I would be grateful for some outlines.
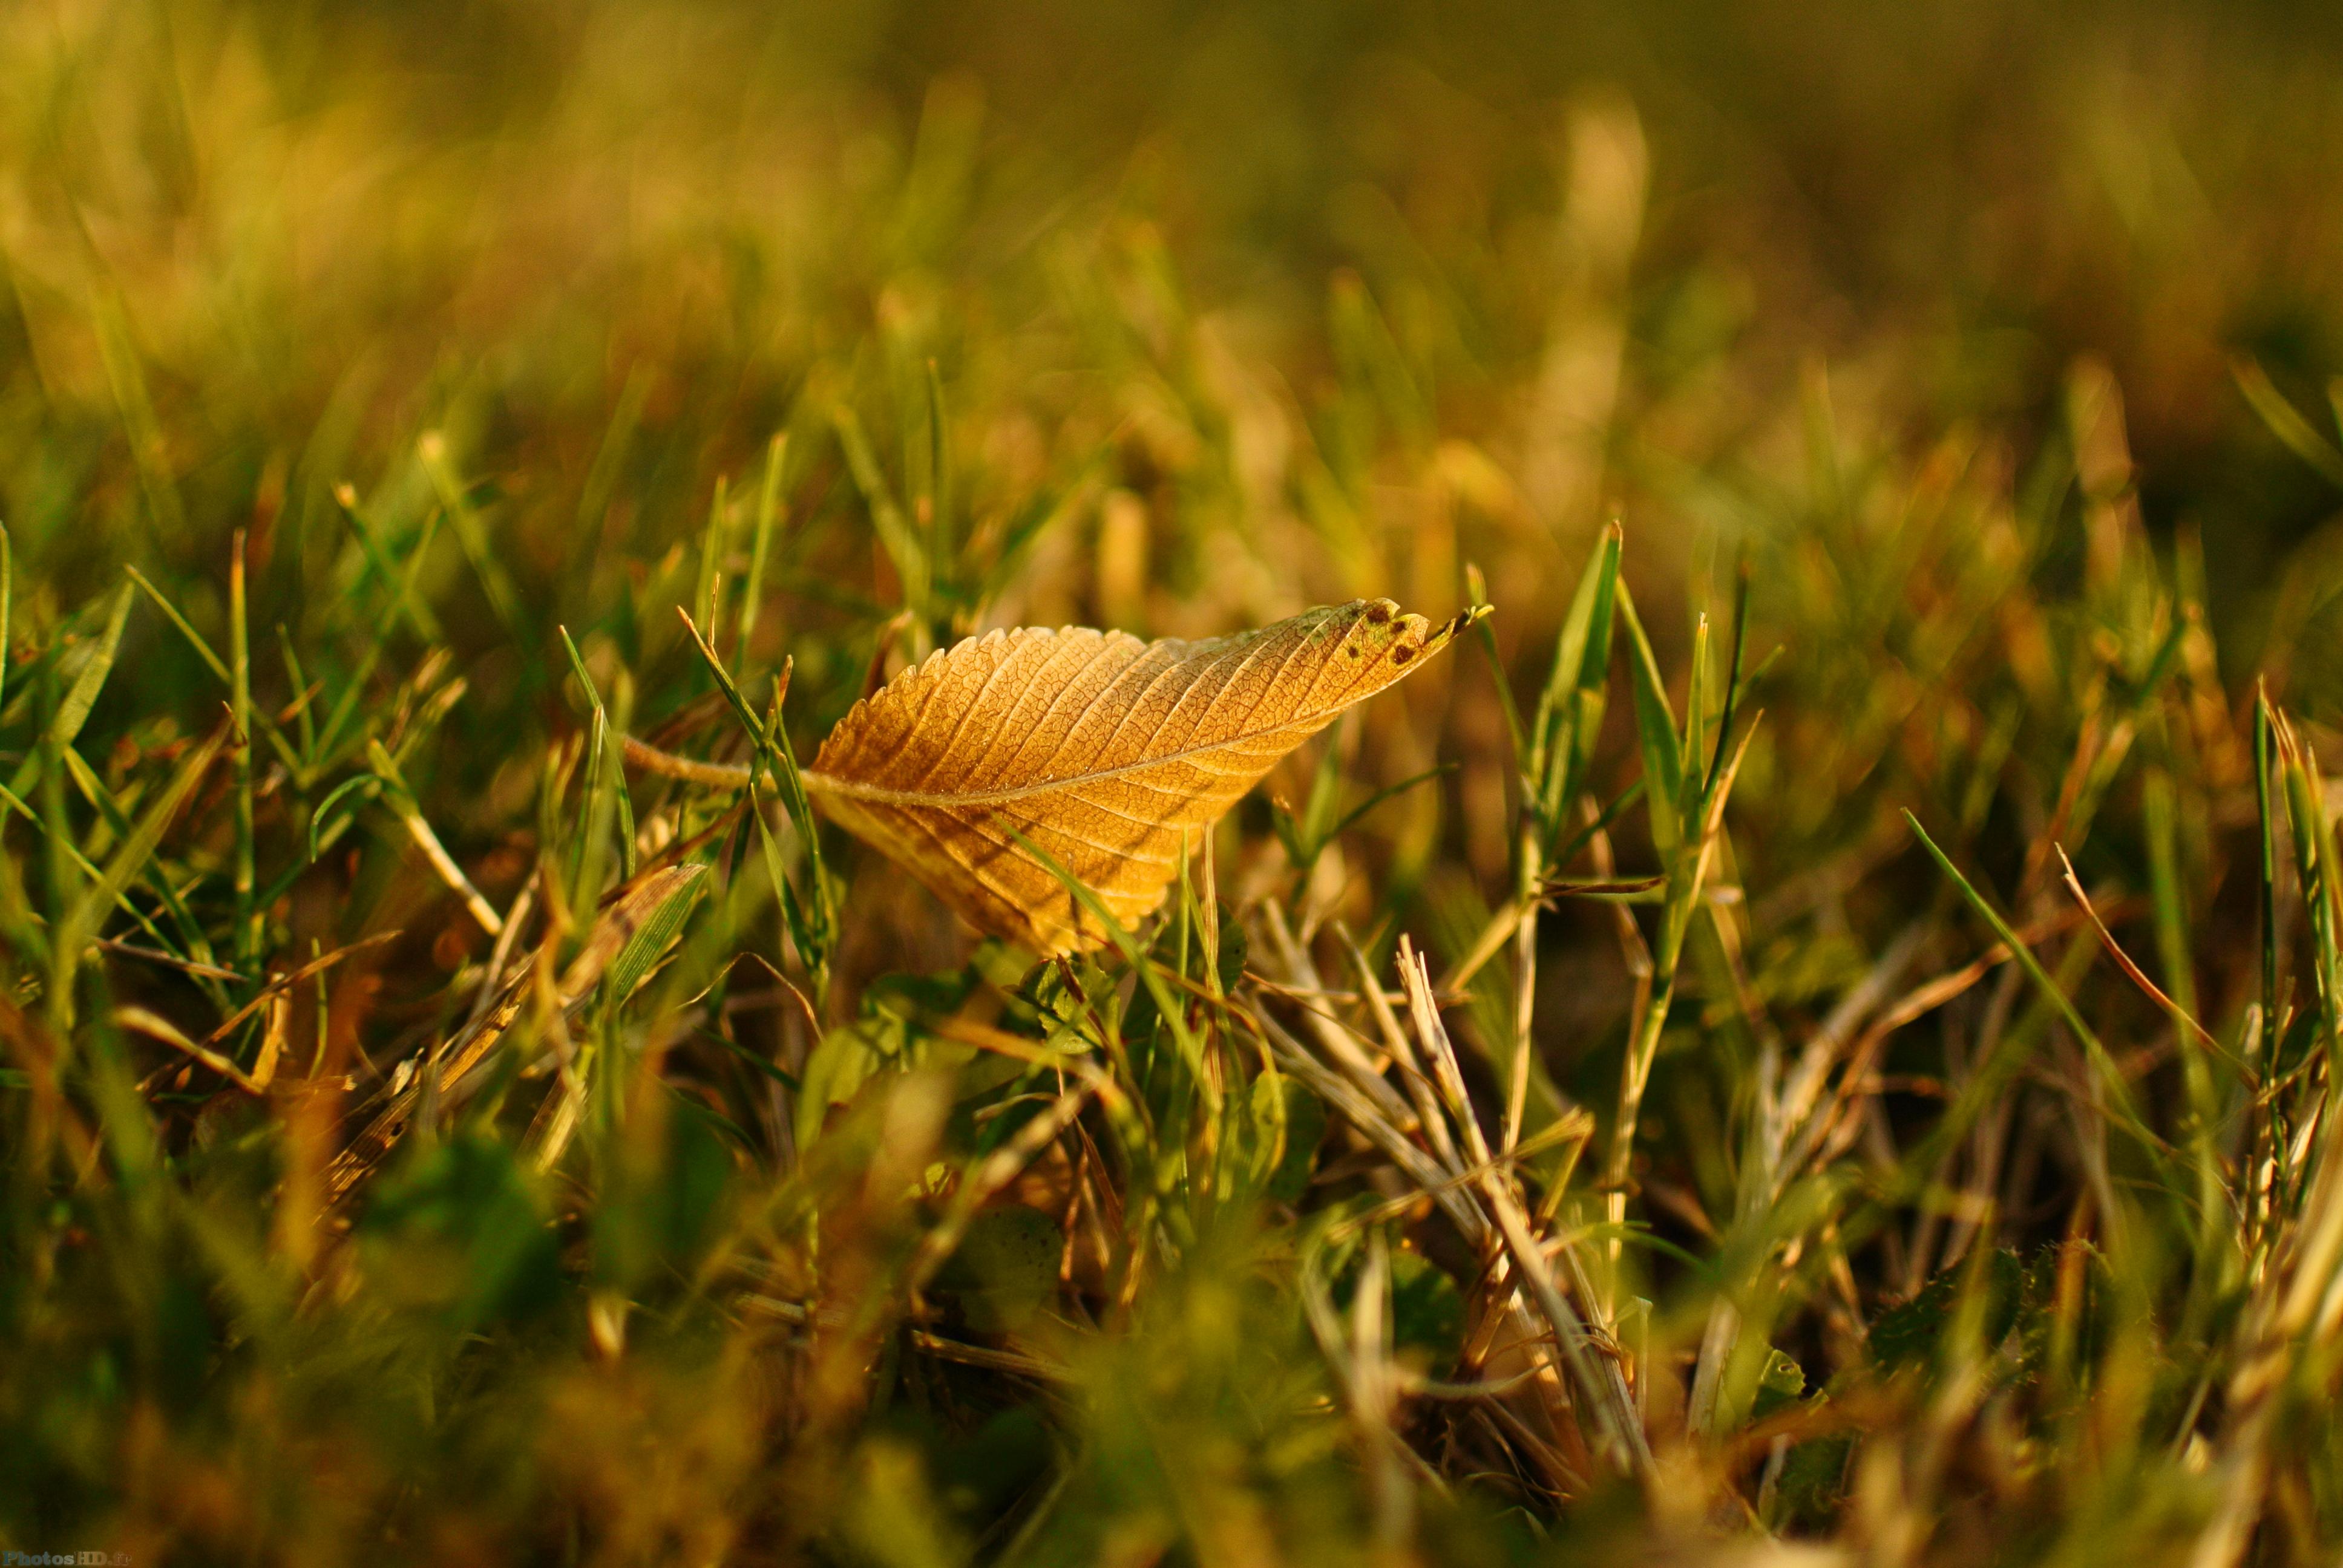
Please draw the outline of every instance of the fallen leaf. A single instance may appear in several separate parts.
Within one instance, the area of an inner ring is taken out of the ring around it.
[[[1202,642],[1155,641],[1086,628],[999,630],[932,655],[855,706],[826,740],[803,780],[820,810],[910,870],[976,928],[1050,956],[1102,945],[1108,934],[1050,869],[1017,841],[1022,837],[1094,892],[1115,919],[1129,927],[1153,910],[1203,832],[1282,757],[1352,706],[1411,673],[1477,617],[1473,610],[1436,627],[1383,599],[1319,608],[1250,633]]]

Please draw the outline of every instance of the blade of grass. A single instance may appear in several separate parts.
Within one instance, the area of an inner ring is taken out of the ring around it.
[[[1616,521],[1607,526],[1594,559],[1583,576],[1557,640],[1554,659],[1532,729],[1532,749],[1527,761],[1546,862],[1557,866],[1554,852],[1572,802],[1582,788],[1602,726],[1619,597],[1624,531]]]
[[[929,441],[928,465],[927,526],[930,558],[939,571],[948,570],[958,556],[949,425],[943,387],[937,360],[931,356],[925,362],[924,386]]]
[[[2278,440],[2320,475],[2339,486],[2343,486],[2343,451],[2321,436],[2281,393],[2257,362],[2241,358],[2232,364],[2232,376],[2246,399]]]
[[[622,741],[625,716],[613,719],[565,626],[558,631],[572,670],[587,696],[590,712],[583,818],[571,859],[572,923],[583,930],[601,892],[608,840],[615,816],[621,859],[620,882],[631,880],[635,872],[635,829],[624,773]],[[627,696],[625,671],[620,672],[621,697]]]
[[[214,964],[214,955],[206,937],[166,871],[157,870],[143,878],[160,900],[180,934],[182,946],[173,947],[173,950],[204,966]],[[103,816],[119,839],[126,839],[135,829],[129,818],[96,773],[75,749],[67,749],[59,753],[79,790]]]
[[[705,622],[707,638],[712,642],[720,636],[719,605],[724,558],[729,547],[729,497],[727,477],[719,475],[716,480],[708,519],[702,535],[699,565],[692,602],[695,612]]]
[[[13,544],[5,526],[0,526],[0,702],[5,702],[5,683],[10,648],[9,641],[13,604]]]
[[[503,563],[492,549],[483,523],[450,465],[445,435],[437,429],[425,432],[417,444],[417,457],[439,498],[443,508],[495,614],[513,641],[525,651],[535,647],[535,639],[528,634],[517,589]]]
[[[1496,642],[1490,617],[1483,616],[1475,620],[1475,631],[1504,720],[1515,769],[1525,785],[1532,777],[1532,739],[1524,725],[1512,687],[1511,678]],[[1473,606],[1489,604],[1485,578],[1478,565],[1467,563],[1466,571],[1466,592]]]
[[[1682,745],[1655,658],[1630,595],[1622,585],[1618,597],[1619,613],[1630,634],[1630,655],[1639,742],[1644,767],[1645,799],[1654,847],[1664,863],[1671,860],[1684,836],[1681,805],[1683,787]]]
[[[136,921],[176,961],[184,961],[189,956],[179,951],[176,944],[129,900],[126,890],[115,900],[116,906]],[[87,880],[102,880],[103,870],[67,839],[57,846],[65,861]],[[25,816],[46,839],[51,836],[50,823],[45,815],[5,788],[0,788],[0,803]],[[217,974],[238,980],[245,978],[230,970],[219,970]]]
[[[791,667],[788,661],[776,679],[769,715],[759,721],[709,642],[689,615],[678,608],[697,649],[739,722],[757,744],[757,760],[744,784],[752,790],[759,768],[770,770],[808,858],[808,890],[799,907],[817,938],[819,955],[807,953],[819,1002],[826,997],[828,951],[837,929],[832,894],[820,847],[818,828],[781,714]]]
[[[743,585],[739,623],[737,633],[736,660],[745,666],[750,656],[752,636],[759,617],[765,578],[773,534],[780,515],[780,495],[789,434],[786,429],[775,433],[769,445],[758,502],[749,570]]]
[[[275,627],[281,658],[285,666],[291,690],[297,695],[293,716],[298,726],[300,751],[305,766],[315,767],[317,738],[314,718],[314,697],[287,626],[280,620]]]
[[[117,590],[108,608],[106,622],[94,653],[82,666],[45,729],[49,743],[62,748],[75,743],[114,668],[134,596],[129,585]],[[20,793],[29,784],[28,780],[15,786]]]
[[[1027,839],[1004,816],[995,813],[994,823],[1051,875],[1100,926],[1153,1000],[1206,1104],[1208,1114],[1220,1115],[1222,1097],[1205,1070],[1202,1048],[1187,1025],[1184,1010],[1146,951],[1091,890],[1037,844]]]
[[[860,421],[852,410],[841,403],[831,410],[831,421],[850,474],[868,508],[871,524],[899,576],[905,607],[912,611],[920,634],[920,644],[913,650],[914,658],[926,655],[931,604],[930,564],[925,540],[908,518],[879,466]]]
[[[377,536],[373,526],[362,508],[355,488],[345,483],[334,487],[336,504],[349,523],[373,573],[380,578],[391,595],[392,615],[405,615],[417,636],[428,646],[445,642],[444,632],[431,609],[417,591],[413,566],[422,558],[435,536],[436,522],[427,524],[410,558],[408,569],[402,574]]]
[[[2113,1105],[2116,1120],[2138,1140],[2150,1157],[2161,1169],[2165,1146],[2140,1118],[2120,1068],[2061,988],[2038,961],[2028,946],[1926,830],[1908,809],[1902,814],[1926,850],[1969,905],[2012,955],[2046,1004],[2050,1005],[2087,1053]]]
[[[126,577],[160,610],[224,686],[233,687],[233,678],[228,664],[221,659],[187,619],[159,588],[135,567],[125,567]],[[255,711],[252,717],[259,732],[266,737],[294,779],[304,787],[310,775],[298,752],[265,712]]]
[[[52,780],[44,780],[44,758],[72,747],[113,669],[134,595],[127,584],[113,598],[98,644],[55,707],[43,729],[40,746],[24,759],[9,783],[8,796],[18,799],[40,783],[45,789]]]
[[[383,799],[407,831],[440,879],[457,895],[483,930],[493,937],[502,931],[502,917],[466,876],[421,812],[416,798],[393,759],[377,739],[367,740],[367,758],[387,789]]]
[[[705,883],[705,865],[695,863],[678,869],[690,874],[675,879],[662,899],[646,914],[602,976],[606,992],[614,1003],[622,1003],[630,996],[664,950],[679,932]]]
[[[1728,677],[1712,761],[1700,794],[1704,802],[1713,794],[1725,762],[1731,739],[1735,709],[1743,682],[1751,573],[1745,558],[1737,569],[1735,613],[1735,629]]]
[[[145,870],[165,832],[209,767],[226,736],[216,733],[189,750],[166,786],[142,813],[136,826],[110,858],[103,872],[68,907],[54,938],[57,983],[69,989],[83,951],[96,935],[106,912],[120,901],[134,879]]]

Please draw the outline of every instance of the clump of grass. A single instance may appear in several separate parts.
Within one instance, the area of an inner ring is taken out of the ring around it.
[[[2343,1538],[2343,1177],[2328,1104],[2343,1026],[2328,550],[2280,542],[2343,467],[2299,363],[2240,361],[2217,470],[2167,481],[2114,372],[2087,357],[1982,391],[1879,317],[1824,370],[1786,373],[1745,298],[1819,294],[1792,238],[1746,270],[1663,197],[1733,150],[1600,92],[1572,100],[1558,156],[1448,145],[1409,166],[1463,207],[1385,171],[1326,214],[1219,172],[1210,136],[1155,143],[1107,196],[1091,160],[1145,126],[1078,102],[1073,138],[970,74],[694,6],[655,10],[706,58],[796,62],[725,113],[618,8],[523,40],[492,7],[365,25],[221,7],[161,19],[103,5],[0,34],[12,80],[0,341],[0,1546],[168,1561],[1466,1562],[1820,1554],[1862,1562],[2329,1562]],[[796,760],[874,681],[970,631],[1070,619],[1200,636],[1384,591],[1435,616],[1491,601],[1477,645],[1353,715],[1200,843],[1157,918],[1061,963],[983,942],[810,812]],[[2175,134],[2280,69],[2228,35]],[[2171,176],[2117,95],[2087,142],[2155,191]],[[471,72],[468,121],[418,122],[402,58]],[[1248,85],[1240,49],[1196,66],[1322,126],[1329,85]],[[2110,240],[2048,199],[2017,215],[2087,258]],[[2156,209],[2127,231],[2147,273],[2181,221]],[[1318,128],[1294,129],[1300,164],[1359,174]],[[2145,327],[2126,369],[2187,361]],[[2246,231],[2239,276],[2290,251]],[[1925,236],[1922,199],[1880,225]]]

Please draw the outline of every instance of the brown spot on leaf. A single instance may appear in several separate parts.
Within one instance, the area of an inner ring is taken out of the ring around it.
[[[1410,646],[1403,645],[1394,648],[1392,657],[1394,664],[1403,665],[1408,662],[1414,657],[1416,650]]]

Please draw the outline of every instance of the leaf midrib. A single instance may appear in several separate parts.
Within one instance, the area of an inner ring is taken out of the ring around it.
[[[935,808],[1000,804],[1099,781],[1228,749],[1310,723],[1326,716],[1313,712],[1279,723],[1125,763],[1006,789],[973,791],[943,791],[892,789],[861,782],[809,769],[800,771],[809,792],[900,806]]]

